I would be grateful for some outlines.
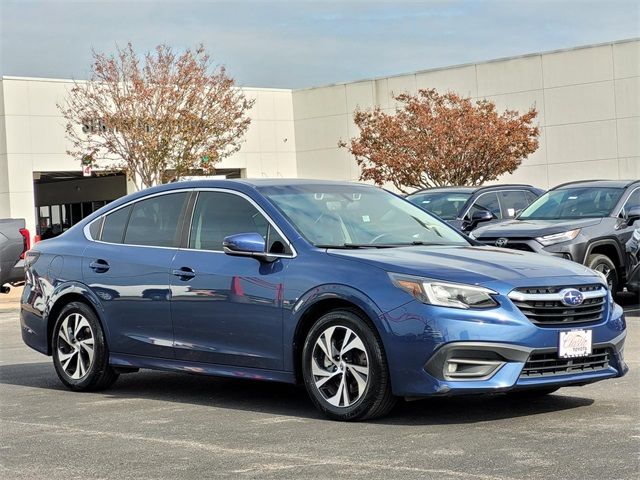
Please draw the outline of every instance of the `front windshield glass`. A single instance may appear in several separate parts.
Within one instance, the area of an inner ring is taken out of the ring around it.
[[[462,212],[462,209],[472,194],[467,193],[445,192],[433,192],[431,193],[420,193],[412,195],[407,198],[410,202],[428,211],[437,215],[441,218],[447,220],[452,220],[458,218]]]
[[[259,189],[290,221],[307,240],[316,246],[351,248],[430,244],[468,245],[466,239],[450,227],[409,202],[381,189],[360,185],[313,185],[302,185],[265,187]]]
[[[577,188],[565,188],[547,192],[524,210],[518,218],[530,220],[541,219],[568,219],[595,218],[609,216],[622,194],[623,189],[617,188],[604,188],[581,187]]]

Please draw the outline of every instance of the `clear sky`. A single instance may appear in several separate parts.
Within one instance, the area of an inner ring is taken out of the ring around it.
[[[111,52],[115,45],[132,41],[137,50],[146,51],[163,42],[179,49],[203,42],[218,63],[224,64],[240,85],[251,86],[299,88],[395,74],[516,55],[635,37],[640,37],[640,0],[476,0],[388,1],[269,1],[141,0],[137,1],[61,0],[0,0],[1,34],[1,74],[8,75],[83,79],[89,75],[90,49]]]

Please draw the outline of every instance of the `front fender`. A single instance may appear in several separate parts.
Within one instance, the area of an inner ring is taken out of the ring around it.
[[[299,297],[285,315],[283,336],[284,344],[284,366],[286,371],[294,371],[295,341],[300,330],[304,323],[305,316],[316,306],[323,302],[332,301],[346,302],[362,310],[370,319],[379,333],[389,332],[389,325],[384,317],[383,313],[374,301],[362,291],[344,284],[325,284],[313,288]],[[386,335],[379,335],[384,339]]]

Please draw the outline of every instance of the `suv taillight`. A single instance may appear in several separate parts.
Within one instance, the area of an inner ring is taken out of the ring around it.
[[[19,231],[23,238],[23,251],[20,256],[20,260],[25,258],[25,253],[29,250],[31,246],[30,235],[28,229],[24,228],[20,228]]]

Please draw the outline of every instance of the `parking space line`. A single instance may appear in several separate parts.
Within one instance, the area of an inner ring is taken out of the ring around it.
[[[399,465],[379,464],[368,462],[354,462],[349,460],[333,459],[329,460],[316,458],[306,455],[249,449],[226,447],[214,444],[187,440],[171,439],[147,436],[138,434],[84,429],[62,425],[31,422],[23,422],[11,420],[4,420],[4,422],[22,426],[50,430],[56,433],[67,432],[92,436],[107,436],[123,440],[154,442],[179,448],[187,448],[207,451],[212,453],[237,455],[249,458],[252,455],[287,460],[291,462],[304,462],[299,465],[291,465],[291,467],[330,465],[355,468],[360,468],[366,470],[385,470],[399,472],[411,472],[423,474],[447,475],[452,477],[467,478],[473,478],[483,480],[516,480],[512,477],[496,476],[457,471],[448,469],[432,469]],[[260,472],[260,467],[256,470],[247,469],[246,471]],[[270,469],[270,465],[264,465],[265,472]],[[284,466],[277,466],[281,470]],[[236,470],[237,473],[243,470]]]

